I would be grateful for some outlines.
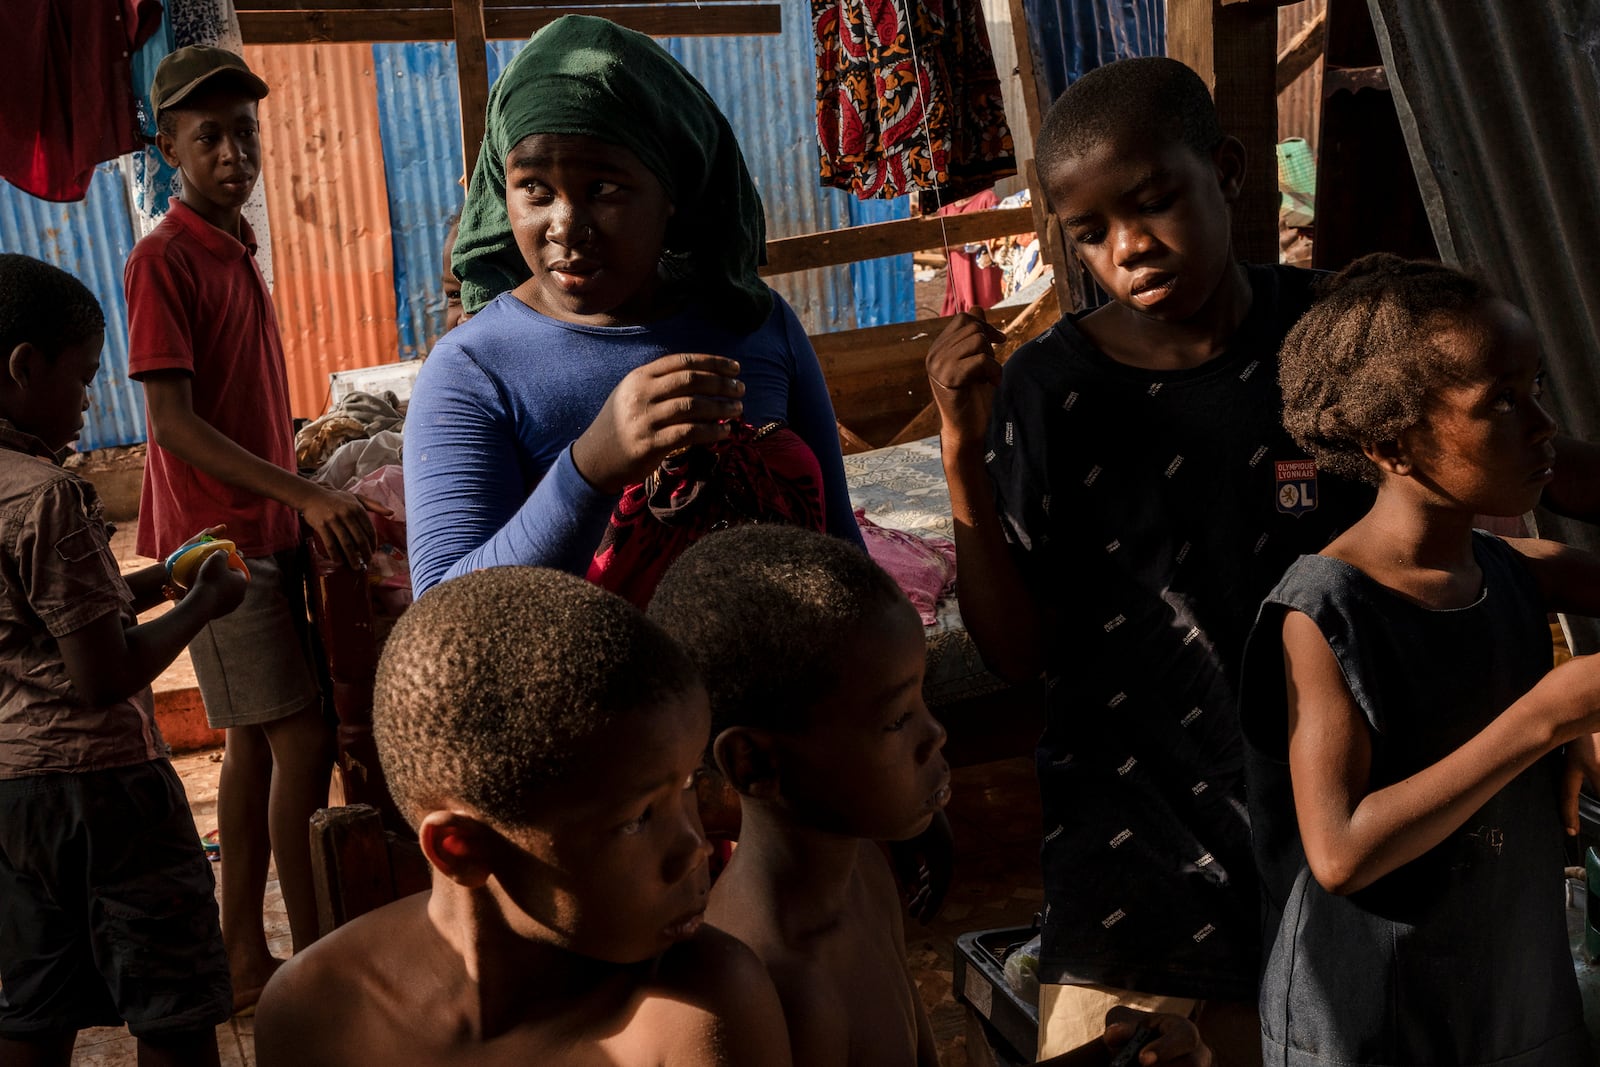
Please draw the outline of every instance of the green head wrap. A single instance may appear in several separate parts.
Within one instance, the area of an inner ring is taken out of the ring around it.
[[[507,214],[505,160],[512,147],[532,134],[583,135],[628,148],[662,183],[675,210],[666,230],[666,244],[713,318],[743,331],[757,328],[771,312],[771,294],[756,272],[765,252],[764,210],[728,121],[698,81],[651,38],[593,16],[566,15],[540,30],[503,71],[490,92],[483,145],[469,185],[451,265],[461,282],[463,305],[471,313],[532,276],[513,238]]]

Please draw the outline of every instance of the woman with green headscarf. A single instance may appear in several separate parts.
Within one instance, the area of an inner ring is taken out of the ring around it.
[[[643,482],[671,452],[726,441],[739,421],[759,427],[781,421],[808,446],[819,464],[827,530],[860,543],[845,485],[832,408],[816,356],[792,309],[757,277],[766,237],[761,203],[727,121],[701,85],[652,39],[591,16],[565,16],[540,31],[507,67],[490,92],[483,145],[471,180],[452,262],[470,318],[439,341],[420,374],[408,414],[405,475],[412,577],[418,595],[440,580],[497,564],[543,565],[585,574],[623,489]]]

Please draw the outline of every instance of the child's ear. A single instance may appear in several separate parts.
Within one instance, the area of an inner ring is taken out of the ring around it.
[[[731,727],[724,730],[715,738],[712,748],[714,758],[723,775],[740,795],[765,800],[775,799],[780,791],[778,763],[771,735],[763,731],[742,727]]]
[[[1409,476],[1412,467],[1408,448],[1400,441],[1387,441],[1363,444],[1363,451],[1367,458],[1385,474],[1400,477]]]
[[[30,381],[42,353],[30,342],[24,342],[14,347],[9,354],[5,370],[8,377],[19,387],[26,388]]]
[[[181,165],[175,154],[175,139],[168,135],[158,130],[155,137],[155,146],[167,165],[177,170],[181,170]]]
[[[1212,156],[1220,187],[1227,202],[1232,203],[1237,199],[1247,172],[1248,162],[1248,153],[1241,141],[1232,136],[1225,136],[1213,151]]]
[[[431,812],[423,818],[418,828],[419,843],[428,861],[450,880],[467,888],[480,888],[486,883],[492,871],[497,835],[495,831],[470,815],[455,811],[440,810]]]

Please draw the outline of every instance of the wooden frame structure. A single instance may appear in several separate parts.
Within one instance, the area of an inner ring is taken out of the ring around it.
[[[489,88],[485,47],[487,40],[525,37],[565,13],[592,13],[655,36],[762,35],[782,32],[781,4],[760,0],[615,0],[591,5],[564,0],[235,0],[243,37],[248,44],[407,41],[453,41],[457,47],[463,153],[470,174],[481,143]],[[930,397],[921,365],[929,343],[949,321],[943,318],[813,336],[840,422],[841,441],[848,452],[899,441],[923,412]],[[929,249],[1032,232],[1044,233],[1043,250],[1063,290],[1076,276],[1057,227],[1050,226],[1039,196],[1032,207],[949,217],[900,220],[769,240],[764,277]],[[1021,63],[1028,127],[1037,131],[1039,108],[1020,0],[1011,0]]]
[[[469,174],[481,145],[488,90],[486,41],[524,37],[563,14],[588,12],[656,36],[764,35],[782,32],[781,4],[767,0],[601,0],[592,4],[567,0],[235,0],[244,41],[254,44],[405,41],[452,41],[456,43],[464,156]],[[1253,165],[1235,212],[1235,253],[1251,261],[1277,260],[1277,197],[1275,173],[1276,99],[1279,88],[1313,61],[1321,43],[1313,32],[1279,58],[1276,52],[1276,10],[1297,0],[1167,0],[1168,53],[1198,70],[1214,93],[1224,128],[1243,139]],[[949,320],[941,318],[813,336],[839,420],[845,451],[859,451],[935,432],[938,422],[928,418],[929,391],[922,367],[927,348]],[[1035,193],[1031,207],[938,218],[921,218],[858,226],[768,241],[765,276],[844,264],[1035,231],[1055,278],[1055,306],[1068,311],[1080,305],[1083,280],[1062,229],[1044,201],[1033,159],[1019,160],[1022,178]],[[1009,0],[1027,128],[1037,135],[1044,108],[1029,43],[1022,0]],[[1017,315],[1014,310],[991,317],[1002,327]],[[1025,324],[1036,332],[1054,320]]]

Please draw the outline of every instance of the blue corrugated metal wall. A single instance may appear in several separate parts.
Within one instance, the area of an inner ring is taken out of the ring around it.
[[[1069,85],[1091,69],[1118,59],[1165,54],[1165,0],[1024,0],[1028,32],[1036,60],[1036,78],[1045,108]]]
[[[464,190],[456,183],[464,170],[458,122],[459,100],[453,44],[421,43],[373,45],[380,128],[393,237],[394,273],[400,351],[397,358],[408,359],[425,354],[443,331],[444,305],[440,278],[444,238],[448,220],[459,211]]]
[[[26,254],[53,264],[77,276],[99,298],[106,321],[106,343],[78,447],[83,450],[136,443],[147,437],[142,387],[128,378],[127,314],[122,285],[122,270],[134,242],[124,184],[115,162],[101,165],[83,202],[62,204],[38,200],[0,180],[0,251]]]
[[[395,279],[402,359],[425,353],[442,330],[443,308],[439,276],[446,223],[460,208],[463,165],[455,116],[459,108],[453,44],[374,45],[382,134],[395,245]],[[816,173],[811,45],[806,35],[793,31],[777,37],[668,39],[662,42],[704,85],[729,118],[766,205],[770,237],[779,237],[907,216],[905,201],[861,203],[841,191],[821,188]],[[773,285],[793,304],[808,330],[827,331],[913,319],[915,310],[910,256],[774,278]],[[492,81],[522,46],[521,41],[499,41],[489,45],[489,76]]]

